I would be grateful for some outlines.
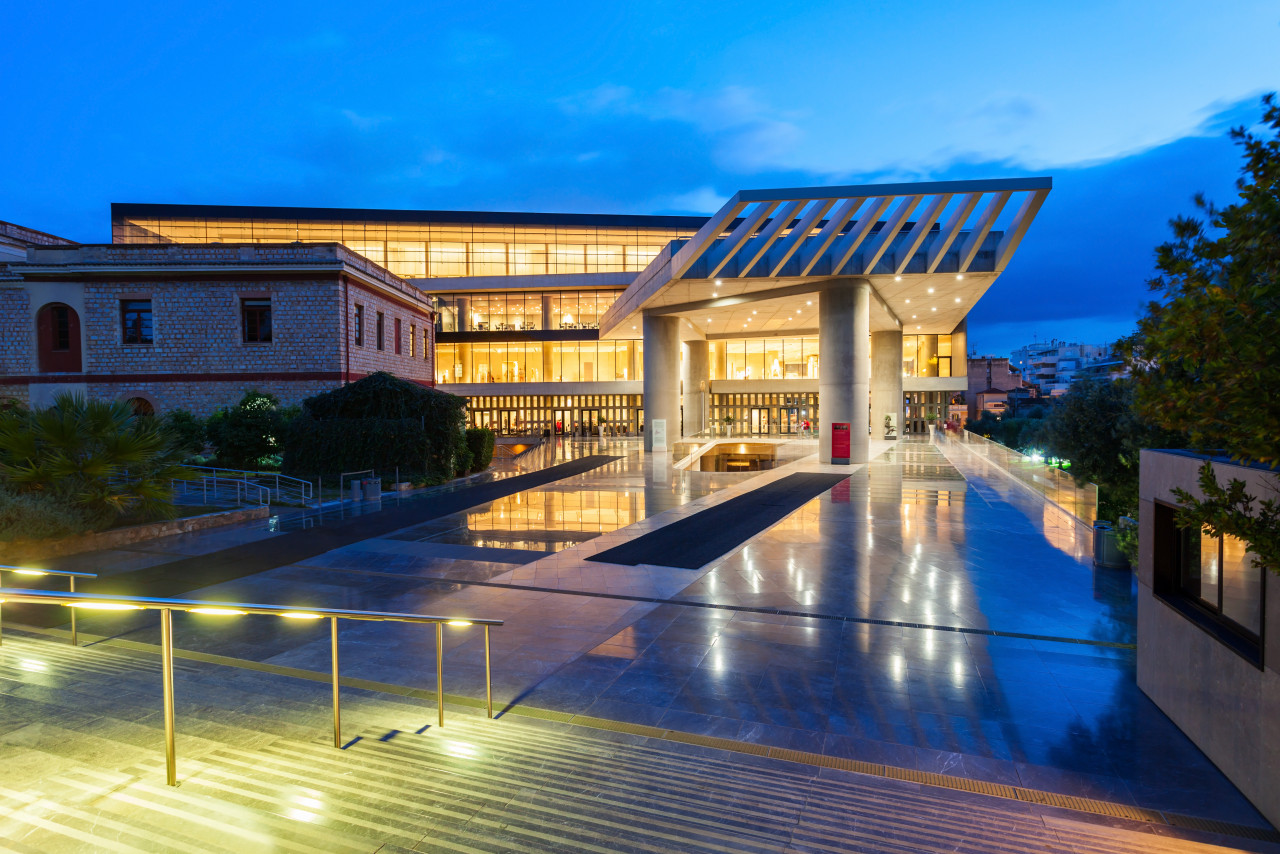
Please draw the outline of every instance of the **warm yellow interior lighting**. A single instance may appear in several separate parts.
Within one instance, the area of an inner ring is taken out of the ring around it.
[[[49,574],[45,571],[30,569],[16,569],[11,571],[18,574],[33,576],[45,576]]]
[[[322,615],[312,613],[300,612],[283,612],[279,615],[284,618],[305,620],[318,619],[323,619]]]
[[[454,627],[466,627],[472,625],[472,621],[462,620],[450,620],[445,624]]]
[[[142,610],[142,606],[124,603],[94,602],[73,602],[71,603],[64,603],[69,607],[81,608],[99,610]]]
[[[206,607],[194,608],[190,609],[190,613],[214,615],[243,615],[248,613],[242,610],[226,608]]]

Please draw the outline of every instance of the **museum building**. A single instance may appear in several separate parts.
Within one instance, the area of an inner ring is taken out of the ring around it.
[[[782,436],[815,430],[828,459],[832,423],[853,436],[850,458],[858,460],[872,431],[923,432],[932,418],[945,419],[951,396],[966,389],[966,314],[1006,267],[1052,186],[1045,178],[740,191],[711,217],[639,216],[134,204],[113,204],[111,245],[10,241],[25,248],[26,258],[10,257],[0,287],[9,334],[0,366],[0,395],[39,404],[64,387],[128,399],[157,411],[178,406],[205,413],[251,387],[273,392],[289,403],[376,369],[468,397],[471,421],[508,434],[598,432],[678,438],[729,428],[735,435]]]

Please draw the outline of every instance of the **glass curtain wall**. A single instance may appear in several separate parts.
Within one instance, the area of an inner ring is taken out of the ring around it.
[[[113,223],[113,240],[118,243],[211,242],[238,243],[340,242],[398,275],[411,278],[471,276],[491,276],[642,271],[670,240],[693,235],[694,230],[402,223],[386,222],[330,222],[253,219],[134,218]]]
[[[518,342],[437,344],[437,383],[589,382],[642,380],[643,350],[641,342],[632,340],[611,340],[594,342]]]
[[[469,331],[569,330],[598,329],[602,316],[623,291],[609,290],[605,291],[573,291],[457,294],[440,297],[438,301],[439,312],[438,331],[445,332]]]

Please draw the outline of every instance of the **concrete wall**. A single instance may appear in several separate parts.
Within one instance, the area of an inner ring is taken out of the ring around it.
[[[1280,822],[1280,690],[1280,578],[1264,577],[1263,668],[1255,666],[1153,593],[1155,500],[1176,504],[1170,489],[1178,486],[1198,496],[1197,477],[1203,459],[1160,451],[1142,451],[1140,493],[1140,555],[1137,569],[1138,591],[1138,641],[1137,678],[1139,687],[1182,729],[1274,825]],[[1251,495],[1273,495],[1280,484],[1277,474],[1227,463],[1214,463],[1219,483],[1235,478],[1245,481]]]

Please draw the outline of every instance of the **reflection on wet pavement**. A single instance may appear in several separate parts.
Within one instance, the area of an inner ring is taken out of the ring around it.
[[[598,450],[626,456],[595,470],[289,566],[198,592],[202,596],[429,613],[468,614],[507,620],[494,635],[495,698],[508,702],[1260,825],[1265,821],[1184,735],[1137,689],[1134,676],[1135,601],[1132,574],[1091,567],[1083,527],[986,463],[921,442],[875,443],[879,457],[731,554],[699,570],[593,563],[583,558],[602,547],[652,530],[794,471],[833,471],[807,459],[770,472],[747,475],[672,471],[669,457],[646,455],[618,440],[609,447],[565,441],[540,450],[545,465]],[[267,621],[213,633],[186,616],[177,621],[185,646],[318,670],[328,666],[324,632]],[[366,679],[426,688],[434,685],[429,637],[398,624],[359,623],[344,631]],[[482,648],[473,634],[448,636],[448,690],[482,697]],[[791,445],[792,460],[812,452],[814,444]],[[156,633],[149,625],[130,635],[147,640]]]

